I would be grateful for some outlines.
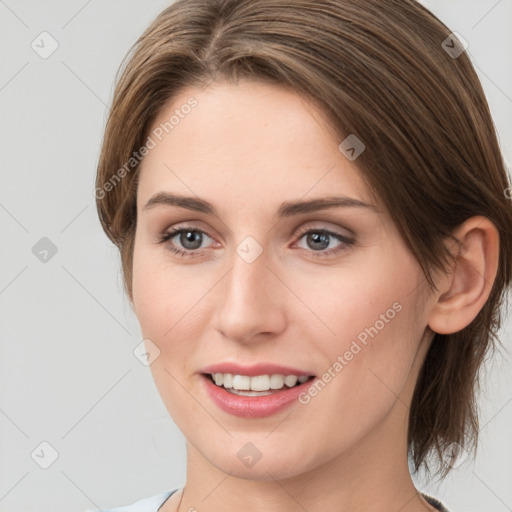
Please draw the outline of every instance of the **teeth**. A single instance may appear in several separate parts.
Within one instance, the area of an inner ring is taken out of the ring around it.
[[[298,377],[291,375],[284,377],[284,384],[285,384],[289,387],[293,387],[297,383]]]
[[[238,375],[234,375],[233,378],[233,383],[232,387],[235,389],[240,390],[250,390],[251,388],[251,378],[247,376]]]
[[[221,384],[224,385],[225,388],[232,388],[233,386],[233,375],[231,374],[217,374],[215,375],[220,375],[222,381]]]
[[[284,376],[282,375],[271,375],[269,381],[269,385],[271,389],[281,389],[284,385]]]
[[[250,379],[250,389],[253,391],[268,391],[270,388],[270,377],[267,375],[260,375],[262,376],[248,377],[243,377],[249,381]]]
[[[229,389],[230,393],[231,393],[243,396],[264,396],[272,394],[272,392],[268,391],[263,391],[259,392],[253,391],[241,391],[233,389]]]
[[[282,389],[285,385],[289,388],[294,387],[297,383],[301,384],[307,381],[310,377],[306,376],[302,376],[298,377],[294,375],[289,375],[285,376],[280,374],[253,376],[238,375],[218,373],[213,373],[212,377],[216,385],[229,389],[241,391],[255,391],[260,392],[265,391]]]

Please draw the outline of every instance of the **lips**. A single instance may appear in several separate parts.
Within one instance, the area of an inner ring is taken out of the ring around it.
[[[299,397],[302,393],[306,393],[309,387],[317,380],[312,372],[281,365],[266,363],[261,363],[250,366],[244,366],[230,362],[213,365],[203,368],[200,376],[203,388],[212,402],[223,411],[232,415],[249,419],[266,417],[277,413],[299,401]],[[286,375],[294,375],[298,377],[314,377],[291,388],[285,387],[280,390],[273,390],[267,394],[256,396],[245,396],[233,393],[214,383],[210,374],[216,373],[243,375],[252,377],[277,374]]]
[[[259,363],[248,366],[241,365],[233,362],[225,362],[208,366],[200,370],[200,373],[206,374],[221,373],[228,373],[236,375],[256,376],[263,375],[270,375],[275,374],[303,376],[311,376],[315,375],[314,372],[272,363]]]

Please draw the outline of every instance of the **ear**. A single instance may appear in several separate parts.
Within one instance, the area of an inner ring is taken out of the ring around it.
[[[484,305],[488,298],[497,274],[499,255],[499,234],[494,224],[487,217],[477,216],[469,219],[462,224],[454,231],[453,236],[459,241],[454,246],[455,261],[451,272],[442,276],[438,282],[437,299],[430,312],[428,325],[432,331],[441,334],[450,334],[460,331],[472,322]]]

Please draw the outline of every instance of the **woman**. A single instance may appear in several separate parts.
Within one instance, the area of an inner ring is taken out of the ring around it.
[[[116,511],[202,511],[389,510],[407,512],[447,510],[443,503],[416,490],[407,464],[429,468],[443,476],[476,445],[478,431],[474,392],[480,366],[500,327],[500,307],[511,278],[512,206],[506,195],[510,187],[484,93],[461,41],[427,10],[413,0],[329,0],[285,2],[281,0],[179,0],[161,13],[138,41],[116,88],[99,162],[96,193],[99,216],[106,233],[120,250],[126,290],[144,335],[147,361],[167,410],[187,439],[187,485]]]

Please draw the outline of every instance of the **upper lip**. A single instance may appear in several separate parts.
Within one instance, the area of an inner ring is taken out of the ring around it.
[[[271,363],[259,363],[248,366],[241,365],[233,362],[224,362],[204,367],[201,371],[201,373],[209,374],[218,373],[227,373],[235,375],[255,376],[264,375],[271,375],[280,374],[285,376],[289,375],[302,376],[314,376],[313,372],[306,371],[295,368],[285,366]]]

